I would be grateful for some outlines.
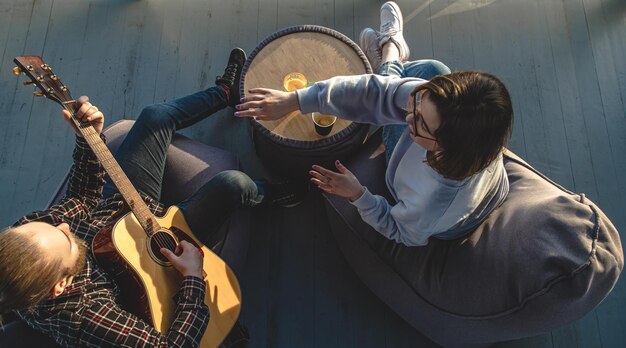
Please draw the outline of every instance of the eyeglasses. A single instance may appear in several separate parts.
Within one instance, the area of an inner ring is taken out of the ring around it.
[[[423,92],[420,92],[416,93],[414,98],[413,113],[413,123],[415,136],[421,138],[433,141],[438,141],[434,138],[420,135],[418,129],[418,120],[421,120],[424,127],[428,133],[428,134],[432,135],[428,129],[427,125],[424,123],[423,116],[419,111],[418,113],[417,106],[421,103],[422,93]]]

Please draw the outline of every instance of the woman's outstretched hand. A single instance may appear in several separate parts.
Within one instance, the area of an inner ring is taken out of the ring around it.
[[[241,100],[242,104],[236,105],[235,117],[254,117],[259,120],[269,121],[273,120],[277,120],[294,111],[298,111],[300,108],[295,92],[287,92],[263,88],[254,88],[248,91],[250,94]]]
[[[311,182],[318,186],[323,191],[354,201],[361,197],[365,190],[353,173],[348,170],[345,166],[338,161],[334,162],[339,173],[331,171],[315,164],[309,173],[312,177]]]

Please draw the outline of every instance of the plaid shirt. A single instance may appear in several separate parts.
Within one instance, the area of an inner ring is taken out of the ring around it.
[[[205,282],[199,278],[189,276],[184,277],[181,288],[174,298],[177,303],[176,318],[166,335],[162,335],[154,327],[122,309],[115,301],[119,291],[112,280],[96,263],[89,252],[86,266],[74,279],[60,296],[47,300],[37,306],[31,311],[16,312],[29,326],[48,335],[63,346],[110,347],[197,347],[208,324],[209,315],[208,308],[204,302]],[[68,191],[61,203],[44,211],[34,212],[20,219],[15,226],[34,221],[46,222],[55,226],[66,221],[70,226],[70,230],[89,245],[96,234],[103,227],[117,219],[125,210],[121,195],[117,194],[105,200],[101,200],[104,181],[104,170],[84,139],[77,137],[76,146],[73,156],[74,164],[71,170]],[[154,214],[160,215],[163,211],[162,205],[157,201],[144,195],[144,199]]]

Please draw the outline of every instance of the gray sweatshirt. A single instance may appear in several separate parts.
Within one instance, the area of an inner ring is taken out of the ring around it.
[[[367,188],[364,194],[352,204],[356,206],[363,220],[387,238],[411,246],[427,245],[430,236],[442,239],[456,239],[471,232],[489,213],[503,202],[508,192],[508,181],[501,156],[483,170],[463,180],[446,179],[425,163],[427,150],[412,140],[407,129],[402,135],[391,156],[386,173],[386,184],[396,202],[393,206],[382,196],[372,194]],[[318,112],[334,115],[352,121],[380,125],[405,124],[406,108],[411,92],[426,80],[414,78],[403,78],[374,75],[337,77],[317,83],[309,88],[296,91],[302,113]]]

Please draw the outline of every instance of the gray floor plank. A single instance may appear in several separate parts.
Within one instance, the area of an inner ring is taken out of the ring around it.
[[[273,259],[273,268],[279,270],[274,287],[274,294],[270,298],[275,308],[274,324],[276,333],[275,342],[277,346],[290,347],[297,346],[305,348],[314,346],[315,340],[315,327],[314,314],[316,305],[314,301],[303,301],[303,299],[315,299],[315,271],[314,244],[316,233],[316,220],[320,219],[323,211],[315,208],[315,197],[311,195],[299,206],[289,209],[283,209],[283,217],[275,224],[281,232],[278,253],[279,258]]]
[[[277,7],[277,29],[279,30],[287,27],[306,24],[315,24],[315,1],[297,0],[278,0]]]
[[[335,28],[335,16],[334,1],[330,0],[317,0],[314,2],[315,6],[315,17],[314,24],[320,25],[331,28]]]
[[[518,13],[514,18],[507,18],[513,28],[521,29],[521,33],[515,37],[510,48],[513,55],[512,62],[518,62],[512,66],[517,76],[514,83],[510,87],[517,117],[514,129],[514,135],[523,136],[525,158],[542,172],[546,172],[549,167],[547,163],[548,159],[543,155],[548,146],[545,130],[542,125],[541,105],[539,101],[540,96],[537,87],[537,80],[534,69],[535,64],[531,49],[534,39],[528,32],[538,25],[535,17],[530,8],[531,3],[517,3],[509,2],[506,11]]]
[[[2,66],[5,61],[5,56],[7,52],[8,47],[7,42],[9,40],[11,31],[10,30],[15,6],[13,0],[2,0],[0,3],[0,66]],[[12,61],[12,57],[8,57],[9,61]],[[25,29],[22,26],[21,30]]]
[[[163,15],[160,30],[162,33],[159,43],[158,62],[156,76],[157,76],[153,98],[155,103],[162,103],[177,97],[176,93],[177,73],[177,69],[180,52],[181,30],[184,22],[183,18],[183,7],[175,2],[169,1],[159,3],[160,10],[169,15]]]
[[[626,170],[626,157],[623,152],[626,148],[626,107],[620,93],[620,87],[617,75],[620,68],[624,71],[625,62],[622,56],[616,62],[612,53],[614,41],[610,39],[610,33],[615,32],[626,33],[626,25],[614,29],[609,26],[600,9],[601,2],[596,1],[584,0],[583,3],[591,40],[591,46],[597,78],[599,97],[602,107],[599,114],[605,116],[602,125],[605,129],[607,140],[605,151],[610,158],[606,159],[612,163],[614,172],[612,176],[613,180],[605,183],[610,188],[612,197],[626,197],[626,185],[619,185],[618,180]],[[608,204],[618,209],[608,209],[607,213],[616,218],[616,223],[622,224],[626,222],[621,209],[616,206],[618,199]]]
[[[578,192],[583,192],[593,197],[597,197],[598,191],[592,166],[592,155],[589,144],[588,138],[585,132],[585,123],[580,102],[580,92],[576,83],[576,69],[572,53],[572,47],[568,38],[569,34],[566,28],[566,20],[562,5],[554,4],[546,8],[547,21],[554,24],[550,29],[548,33],[551,39],[552,53],[555,63],[556,78],[560,102],[563,114],[566,119],[564,124],[572,169],[573,186],[569,188]]]
[[[258,44],[264,40],[264,39],[279,29],[278,22],[278,0],[258,0],[258,12],[257,31],[256,35]]]
[[[379,3],[354,0],[354,11],[353,30],[352,35],[347,35],[352,38],[354,42],[359,43],[359,36],[361,31],[366,27],[370,27],[375,30],[379,30],[380,22],[380,18],[379,9],[380,5]]]
[[[245,271],[238,275],[242,290],[244,307],[242,307],[241,318],[242,323],[247,326],[252,334],[251,347],[267,347],[271,342],[269,323],[272,319],[271,308],[267,300],[274,289],[269,287],[270,280],[276,277],[277,269],[270,269],[270,256],[274,254],[274,248],[275,242],[278,238],[276,229],[267,230],[257,229],[251,235],[250,248],[248,252]],[[253,215],[253,221],[256,226],[268,226],[273,221],[277,221],[282,217],[283,211],[278,209],[258,208]]]
[[[550,30],[550,21],[545,18],[545,6],[551,6],[537,2],[528,7],[533,11],[525,18],[535,18],[537,21],[528,26],[529,36],[533,38],[530,45],[530,51],[533,63],[532,70],[535,81],[537,93],[536,97],[541,111],[536,120],[531,118],[529,122],[536,122],[535,128],[529,133],[525,133],[528,137],[528,144],[534,144],[534,149],[530,152],[537,152],[543,165],[538,168],[552,179],[567,187],[573,187],[572,172],[570,161],[570,154],[567,144],[566,134],[564,130],[564,120],[559,99],[554,96],[558,94],[558,86],[556,78],[555,63],[552,52],[550,36],[545,34]]]
[[[434,57],[436,57],[446,64],[454,71],[461,70],[458,66],[458,60],[462,57],[455,57],[453,54],[452,35],[447,35],[448,30],[451,26],[451,16],[444,15],[436,18],[431,18],[436,14],[444,10],[448,5],[448,1],[433,1],[429,7],[430,12],[429,21],[431,22],[432,32],[432,44]]]
[[[356,34],[354,31],[354,14],[355,8],[354,1],[334,1],[334,23],[332,27],[336,30],[353,39],[358,40],[358,31]]]
[[[444,57],[435,57],[433,49],[433,39],[431,15],[430,9],[428,1],[421,2],[405,1],[398,3],[405,17],[404,26],[404,34],[411,51],[411,59],[444,59]]]
[[[66,166],[70,163],[67,157],[58,162],[54,159],[61,157],[66,142],[73,142],[72,133],[60,117],[60,107],[44,98],[31,98],[27,105],[31,106],[30,114],[26,120],[25,131],[22,136],[23,146],[14,156],[19,173],[28,173],[28,177],[17,181],[13,187],[15,199],[10,211],[12,215],[16,216],[28,206],[42,208],[46,202],[56,184],[67,171],[60,166]],[[55,6],[51,0],[39,6],[34,6],[31,18],[29,33],[24,50],[30,54],[44,54],[46,63],[54,67],[59,67],[54,71],[62,76],[71,70],[58,65],[64,58],[59,52],[59,48],[49,44],[56,40],[61,40],[61,36],[66,36],[80,43],[72,48],[67,46],[67,51],[72,55],[83,41],[82,35],[73,35],[67,31],[68,27],[63,22],[54,19],[54,14],[63,9],[63,5]],[[80,10],[65,14],[73,20],[84,25],[84,19],[79,17]],[[74,76],[67,76],[68,84]],[[45,198],[37,200],[38,194]],[[45,185],[50,180],[51,185]],[[47,145],[42,148],[42,143]],[[39,190],[45,191],[40,194]]]
[[[564,10],[566,18],[572,29],[570,33],[571,37],[574,62],[576,70],[576,82],[579,88],[582,113],[585,124],[586,135],[589,142],[590,150],[593,154],[592,163],[598,190],[598,196],[589,198],[595,199],[601,205],[606,203],[608,210],[617,209],[618,203],[611,187],[616,182],[614,165],[608,152],[610,146],[608,139],[606,119],[603,113],[603,107],[599,89],[599,83],[596,71],[592,49],[583,9],[582,1],[565,2]]]
[[[121,58],[125,53],[122,39],[124,24],[126,20],[128,2],[123,0],[102,1],[97,0],[90,3],[88,23],[86,35],[87,39],[84,44],[82,54],[83,60],[80,65],[80,70],[76,86],[72,86],[74,96],[87,95],[91,97],[97,97],[93,101],[102,111],[105,116],[107,125],[119,120],[133,117],[125,111],[114,110],[118,89],[118,81],[123,69],[120,64]]]
[[[135,15],[140,16],[137,20],[137,25],[138,38],[136,50],[137,54],[133,61],[134,67],[134,71],[132,75],[133,83],[137,83],[137,87],[130,87],[133,93],[128,93],[130,106],[126,108],[126,118],[134,118],[138,117],[142,109],[146,106],[154,103],[154,92],[157,79],[158,64],[161,36],[167,34],[161,30],[163,18],[169,14],[163,12],[158,3],[146,2],[147,6],[134,6],[130,19]],[[132,63],[128,61],[127,64]]]
[[[540,87],[540,100],[544,122],[546,126],[548,147],[547,152],[549,159],[549,174],[552,179],[571,190],[575,187],[574,172],[571,159],[572,153],[567,136],[566,123],[570,122],[564,110],[563,101],[558,97],[560,89],[568,87],[559,84],[558,73],[562,52],[558,50],[558,43],[561,38],[557,38],[560,23],[563,21],[562,16],[559,22],[550,17],[555,13],[560,14],[559,12],[547,9],[558,5],[554,2],[544,6],[538,6],[537,15],[544,24],[544,30],[537,33],[543,40],[538,40],[543,46],[540,52],[534,53],[538,60],[536,71],[537,82]]]
[[[68,166],[70,162],[66,155],[73,147],[75,136],[61,117],[60,106],[42,98],[38,98],[34,103],[33,111],[27,137],[34,141],[29,141],[25,151],[38,151],[37,155],[24,157],[20,165],[23,168],[33,168],[25,170],[36,175],[36,186],[32,183],[22,186],[16,186],[16,191],[21,193],[25,204],[30,201],[41,202],[42,205],[46,203],[51,195],[55,185],[46,185],[47,181],[58,183],[67,172],[61,168],[49,168],[49,164],[65,162]],[[87,12],[89,3],[84,1],[53,2],[43,54],[48,64],[55,68],[55,72],[63,76],[63,82],[71,86],[75,84],[78,73],[78,63],[81,59],[82,45],[85,39],[85,31],[87,23]],[[44,151],[40,151],[40,144],[33,140],[42,138],[43,134],[46,144]],[[67,17],[67,22],[57,19],[62,15]],[[34,188],[33,196],[29,197],[28,193],[30,188]],[[63,45],[57,43],[67,39]]]
[[[22,75],[16,78],[10,71],[16,65],[12,62],[14,57],[29,52],[32,46],[37,46],[37,53],[41,50],[46,33],[47,21],[49,14],[49,6],[42,5],[40,13],[42,20],[35,22],[33,30],[37,33],[30,36],[28,35],[33,11],[32,2],[16,2],[8,2],[4,3],[10,10],[9,27],[7,33],[7,38],[4,49],[4,58],[0,65],[0,69],[3,73],[0,79],[0,88],[3,92],[0,97],[0,119],[5,126],[2,131],[2,137],[0,141],[3,151],[0,151],[0,195],[12,200],[16,193],[15,186],[26,174],[19,171],[19,163],[23,153],[32,105],[32,88],[25,88],[22,84],[27,78]],[[4,224],[8,224],[19,217],[19,213],[11,211],[7,205],[5,215],[7,220]],[[30,207],[21,206],[22,210]],[[46,9],[48,14],[44,15]]]
[[[626,40],[626,21],[620,26],[611,26],[611,15],[607,16],[604,2],[584,0],[583,5],[588,27],[599,91],[608,139],[608,147],[605,151],[613,165],[615,182],[602,182],[602,186],[606,188],[607,193],[611,191],[611,202],[605,211],[619,227],[626,225],[626,218],[623,213],[623,206],[618,206],[626,196],[626,184],[620,182],[626,168],[626,156],[622,153],[626,148],[626,107],[622,98],[624,91],[619,84],[619,74],[625,71],[624,57],[619,57],[616,61],[612,50],[624,51],[625,42],[617,42],[611,38],[617,35]],[[626,346],[626,336],[622,328],[626,327],[626,318],[617,314],[615,309],[625,302],[624,295],[625,288],[623,284],[618,284],[616,291],[606,299],[604,303],[596,309],[596,323],[599,333],[599,339],[607,346]],[[622,14],[626,8],[622,3]]]

